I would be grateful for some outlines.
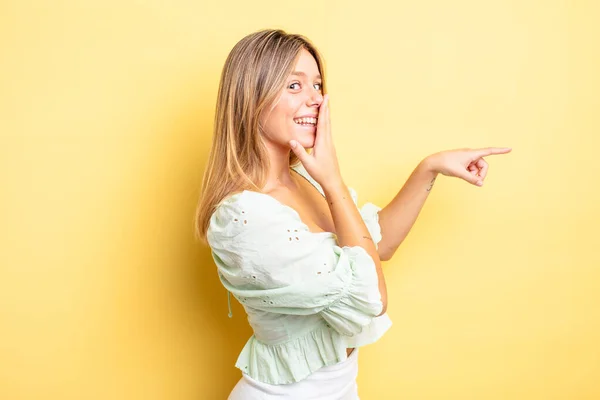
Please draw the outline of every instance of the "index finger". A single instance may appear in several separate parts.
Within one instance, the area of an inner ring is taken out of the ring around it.
[[[473,154],[476,159],[486,156],[491,155],[504,154],[508,153],[513,150],[511,149],[513,148],[504,148],[490,147],[488,148],[476,149]]]

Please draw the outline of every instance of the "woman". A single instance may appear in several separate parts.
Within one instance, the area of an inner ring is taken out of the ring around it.
[[[387,315],[387,291],[380,260],[389,260],[412,226],[438,174],[460,177],[473,184],[481,185],[489,167],[482,156],[505,153],[511,149],[458,150],[436,153],[423,160],[391,203],[383,209],[369,203],[358,209],[356,192],[344,184],[332,139],[328,97],[326,93],[323,63],[318,51],[305,37],[278,30],[264,30],[248,35],[236,44],[225,62],[219,87],[214,136],[196,217],[198,237],[209,242],[222,285],[244,306],[254,332],[235,363],[243,375],[230,395],[229,399],[358,399],[356,380],[358,348],[376,341],[390,328],[391,322]]]

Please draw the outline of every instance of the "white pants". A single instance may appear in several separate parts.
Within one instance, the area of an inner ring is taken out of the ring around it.
[[[227,400],[268,400],[275,399],[298,400],[359,400],[356,381],[358,370],[358,348],[355,348],[346,360],[330,366],[323,367],[299,382],[281,385],[271,385],[257,381],[244,373],[230,394]]]

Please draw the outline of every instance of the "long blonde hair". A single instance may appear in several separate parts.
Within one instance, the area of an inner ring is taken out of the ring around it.
[[[248,35],[242,39],[233,47],[226,60],[222,72],[218,92],[212,144],[203,178],[200,197],[195,214],[195,237],[206,244],[206,233],[213,213],[217,205],[230,194],[249,189],[260,191],[264,185],[269,165],[268,154],[261,135],[260,117],[269,110],[277,99],[302,49],[306,49],[315,59],[322,78],[322,93],[325,94],[325,73],[322,57],[316,48],[306,37],[278,30],[262,30]],[[294,165],[299,161],[294,153],[290,151],[290,165]]]

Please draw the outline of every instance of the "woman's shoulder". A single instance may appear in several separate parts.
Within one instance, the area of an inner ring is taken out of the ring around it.
[[[243,231],[248,234],[257,229],[265,232],[264,228],[280,223],[289,216],[282,209],[282,204],[274,198],[264,193],[246,190],[227,195],[221,202],[217,204],[211,216],[209,226],[209,232],[214,233],[225,233],[228,235],[235,235]]]
[[[275,206],[279,205],[277,200],[266,194],[259,192],[247,190],[243,190],[227,195],[222,201],[218,203],[213,214],[213,216],[225,215],[233,213],[238,214],[270,214],[275,210]]]

